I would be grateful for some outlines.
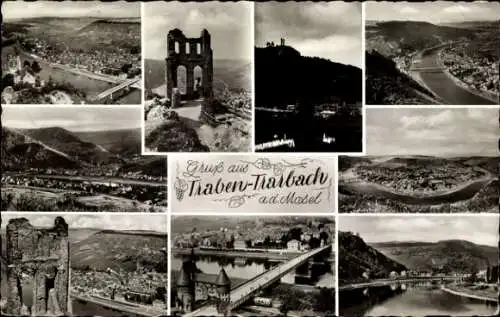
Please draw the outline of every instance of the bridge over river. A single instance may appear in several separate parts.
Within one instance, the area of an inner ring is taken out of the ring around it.
[[[432,277],[414,277],[391,279],[384,279],[372,280],[367,282],[348,284],[339,286],[339,291],[358,289],[363,288],[383,286],[399,283],[426,282],[424,281],[453,281],[462,279],[462,276],[436,276]]]
[[[226,311],[230,312],[254,296],[258,292],[274,283],[289,272],[307,262],[311,258],[331,248],[331,244],[311,250],[277,266],[272,269],[261,274],[231,290],[230,297],[230,301]],[[219,316],[223,315],[217,311],[217,307],[213,304],[209,304],[183,316]]]
[[[413,57],[412,65],[409,71],[413,77],[440,98],[443,103],[453,105],[491,105],[498,104],[498,102],[471,90],[462,87],[457,83],[458,79],[454,79],[452,75],[448,73],[440,59],[440,53],[444,48],[465,43],[462,41],[452,42],[439,45],[417,52]]]
[[[131,78],[133,79],[128,79],[120,83],[116,86],[112,87],[92,98],[92,101],[98,101],[104,99],[108,97],[113,100],[113,94],[115,94],[122,90],[127,89],[131,88],[129,87],[133,87],[142,79],[140,78]]]

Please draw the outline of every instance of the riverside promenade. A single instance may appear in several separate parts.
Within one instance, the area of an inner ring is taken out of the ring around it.
[[[448,293],[459,296],[483,301],[493,303],[499,303],[498,295],[498,293],[496,297],[494,296],[490,296],[482,295],[467,293],[463,291],[454,290],[452,287],[448,287],[444,286],[443,285],[442,290]]]

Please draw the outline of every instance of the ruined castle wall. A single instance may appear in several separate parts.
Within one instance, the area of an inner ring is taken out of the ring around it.
[[[64,314],[68,312],[69,282],[69,251],[68,226],[62,217],[57,217],[53,228],[46,229],[34,228],[26,218],[11,219],[7,226],[6,234],[7,238],[6,245],[8,270],[7,277],[10,293],[7,300],[7,314],[21,314],[22,303],[32,305],[32,313],[43,316],[49,309],[52,313]],[[52,296],[56,299],[57,303],[53,300],[49,300],[49,291],[46,286],[47,282],[53,286]]]
[[[167,39],[167,46],[168,48],[166,62],[166,95],[169,100],[172,100],[172,88],[178,88],[177,68],[183,65],[186,69],[186,99],[192,99],[197,96],[194,89],[194,69],[197,65],[202,68],[202,96],[205,98],[212,98],[213,67],[211,43],[210,34],[205,29],[199,38],[186,38],[182,31],[176,29],[169,32]],[[189,45],[189,52],[186,51],[186,45]],[[197,50],[198,46],[200,46],[200,51]]]

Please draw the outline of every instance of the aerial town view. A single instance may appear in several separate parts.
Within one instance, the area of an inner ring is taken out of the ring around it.
[[[457,105],[499,105],[500,84],[499,82],[500,40],[497,33],[500,27],[500,4],[493,2],[465,2],[455,3],[444,1],[429,1],[418,3],[366,2],[365,42],[366,80],[366,103],[377,105],[430,105],[434,104]]]
[[[59,214],[46,215],[34,214],[2,213],[1,235],[2,239],[2,284],[1,311],[4,316],[152,316],[167,315],[167,271],[167,221],[164,215],[154,214],[147,217],[139,215],[93,215]],[[36,239],[37,243],[31,243]]]
[[[201,3],[154,2],[144,4],[144,16],[148,22],[145,26],[144,40],[145,70],[145,126],[144,130],[146,152],[246,152],[251,149],[252,113],[252,55],[251,36],[252,4],[243,1],[234,3],[207,2]]]
[[[367,114],[367,157],[339,157],[339,212],[349,213],[382,212],[472,212],[489,212],[498,213],[499,195],[498,191],[500,158],[498,154],[498,109],[455,109],[451,110],[429,109],[368,109]]]
[[[362,29],[361,4],[340,2],[323,3],[269,2],[267,3],[255,3],[255,151],[272,152],[362,152],[362,85],[361,56]]]
[[[347,216],[339,216],[338,250],[339,298],[339,315],[344,316],[431,316],[493,316],[498,311],[499,285],[499,263],[498,232],[499,220],[497,215],[453,216],[455,217],[437,216]]]
[[[166,157],[148,156],[141,156],[140,109],[126,108],[116,112],[113,106],[104,108],[72,107],[61,108],[29,106],[25,107],[9,106],[2,109],[2,150],[1,211],[63,211],[158,212],[165,211],[167,204],[167,166]]]
[[[231,315],[246,316],[323,316],[335,314],[335,258],[334,254],[335,222],[333,217],[267,217],[243,216],[234,217],[200,216],[174,216],[172,220],[171,261],[171,314],[179,316],[227,316]]]
[[[142,91],[140,3],[134,3],[119,1],[111,3],[74,1],[68,2],[39,1],[33,2],[9,2],[2,2],[2,104],[140,104]]]

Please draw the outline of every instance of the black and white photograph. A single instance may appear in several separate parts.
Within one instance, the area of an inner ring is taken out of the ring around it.
[[[363,151],[362,140],[362,28],[361,3],[331,2],[301,2],[277,2],[255,3],[255,151],[264,152],[328,152],[359,153]]]
[[[118,112],[114,106],[96,108],[92,107],[72,106],[55,108],[51,106],[9,106],[2,109],[2,152],[1,211],[35,211],[156,212],[165,212],[167,207],[167,157],[141,155],[141,108],[122,108]]]
[[[500,4],[496,2],[477,1],[465,2],[437,1],[413,2],[383,2],[367,1],[365,5],[365,60],[366,82],[366,104],[371,105],[498,105],[500,88],[499,80],[500,40],[498,35],[500,27]]]
[[[130,316],[134,317],[157,316],[166,316],[168,311],[168,250],[167,217],[162,214],[137,215],[97,214],[69,214],[1,213],[2,265],[1,312],[2,316]]]
[[[1,33],[2,39],[2,104],[141,104],[142,86],[141,31],[141,7],[139,2],[116,1],[111,3],[96,1],[3,1]]]
[[[334,217],[235,216],[231,217],[213,216],[173,216],[171,226],[171,312],[171,316],[331,316],[335,314],[335,222]]]
[[[499,213],[499,174],[500,156],[498,152],[498,137],[500,133],[498,109],[457,108],[451,109],[416,108],[366,109],[367,156],[359,157],[340,156],[339,161],[338,189],[339,193],[339,212],[348,213],[396,213],[422,212],[427,213],[473,213],[484,212]]]
[[[497,215],[425,216],[416,215],[400,216],[379,216],[341,215],[338,221],[339,230],[338,237],[339,315],[344,316],[494,316],[498,313],[499,261],[499,219]]]
[[[143,4],[144,33],[145,79],[145,106],[144,126],[145,150],[149,153],[186,152],[250,152],[252,145],[252,47],[253,3],[245,1],[233,2],[165,2],[158,1]]]

